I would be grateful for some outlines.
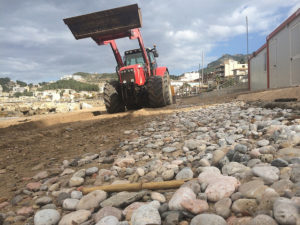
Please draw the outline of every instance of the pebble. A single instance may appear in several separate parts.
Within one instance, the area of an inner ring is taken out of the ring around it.
[[[69,185],[70,187],[74,187],[82,185],[84,182],[84,178],[80,177],[71,177],[69,181]]]
[[[258,165],[252,168],[252,170],[253,174],[262,178],[266,184],[271,184],[279,179],[279,169],[277,167],[271,166],[260,166]]]
[[[151,192],[151,198],[152,200],[156,200],[160,202],[161,203],[167,202],[166,201],[166,199],[164,195],[160,193],[156,192]]]
[[[175,178],[177,179],[175,180],[181,180],[192,179],[193,177],[193,172],[190,168],[186,167],[187,168],[183,168],[181,171],[180,170],[177,174]]]
[[[60,218],[60,214],[57,210],[53,209],[45,209],[38,211],[34,216],[34,225],[55,225],[59,222]]]
[[[81,224],[89,219],[91,215],[91,212],[88,210],[77,210],[77,211],[69,213],[63,216],[58,225],[66,225]]]
[[[161,223],[161,218],[157,208],[153,207],[151,204],[147,204],[140,207],[133,212],[131,219],[131,224],[134,225],[146,225],[153,224],[160,225]]]
[[[276,221],[271,217],[267,215],[258,215],[251,220],[250,221],[250,222],[246,224],[248,225],[278,225]]]
[[[119,223],[119,221],[116,217],[112,216],[107,216],[103,218],[98,222],[97,221],[96,225],[118,225]]]
[[[261,147],[269,145],[270,142],[268,140],[264,139],[259,141],[258,140],[257,145]]]
[[[227,225],[226,221],[221,217],[217,215],[211,214],[207,214],[203,213],[203,214],[198,215],[194,217],[191,221],[190,225]]]
[[[214,205],[217,215],[221,216],[226,219],[227,218],[230,216],[231,211],[230,207],[231,209],[232,202],[230,198],[224,198],[215,203],[215,205]]]
[[[81,199],[83,195],[81,191],[72,191],[71,194],[71,198],[75,199],[79,199],[80,200]]]
[[[101,190],[96,190],[82,197],[79,201],[76,207],[76,210],[88,210],[99,206],[100,203],[107,198],[107,193]]]
[[[119,209],[114,207],[108,206],[102,208],[94,215],[94,219],[96,223],[103,219],[104,218],[108,216],[112,216],[118,219],[116,220],[118,221],[122,219],[122,211]]]
[[[76,210],[77,205],[79,202],[79,200],[77,199],[71,199],[69,198],[64,200],[62,205],[63,209],[67,210],[72,211]]]
[[[166,170],[162,173],[162,177],[164,181],[172,180],[173,179],[175,174],[173,170]]]
[[[17,211],[17,215],[28,216],[32,215],[34,212],[32,207],[30,205],[29,207],[25,206],[26,207],[23,207]]]
[[[98,167],[92,167],[87,169],[86,168],[85,174],[88,176],[90,176],[98,172],[99,168],[98,170]]]
[[[48,204],[52,202],[52,198],[51,198],[47,196],[43,196],[45,197],[38,198],[35,203],[40,206],[42,206]]]
[[[28,183],[26,186],[28,190],[33,191],[39,191],[40,187],[41,187],[41,183],[39,182],[30,182],[32,183]]]
[[[170,153],[175,151],[178,149],[175,147],[165,147],[161,150],[166,153]]]
[[[290,199],[284,198],[278,198],[274,203],[273,207],[274,217],[279,224],[296,224],[299,217],[298,209],[295,205]]]
[[[170,210],[183,210],[182,202],[184,201],[195,200],[196,198],[196,196],[194,192],[190,188],[186,187],[181,187],[174,193],[168,204]]]

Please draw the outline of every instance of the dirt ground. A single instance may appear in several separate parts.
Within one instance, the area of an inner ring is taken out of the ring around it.
[[[0,121],[0,198],[6,198],[10,199],[15,191],[25,186],[28,181],[27,177],[31,177],[41,170],[55,167],[59,168],[64,159],[72,159],[85,153],[98,153],[102,151],[117,147],[121,141],[125,139],[124,130],[133,130],[136,128],[143,128],[146,123],[155,120],[162,120],[164,115],[178,111],[188,111],[195,108],[204,107],[207,105],[231,101],[237,98],[240,100],[247,100],[251,95],[240,97],[236,94],[234,94],[218,97],[204,97],[199,96],[183,98],[177,100],[177,104],[159,109],[144,109],[116,114],[106,114],[104,108],[95,108],[89,110],[66,113],[47,115],[27,117]],[[256,95],[266,96],[266,94],[253,93]],[[295,93],[299,96],[299,89]],[[134,135],[130,138],[136,138]]]

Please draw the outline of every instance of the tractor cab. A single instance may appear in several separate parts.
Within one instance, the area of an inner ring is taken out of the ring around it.
[[[145,62],[142,54],[142,50],[139,48],[140,49],[136,49],[125,51],[123,60],[125,66],[136,65],[145,66]],[[148,48],[146,48],[147,55],[150,63],[150,67],[151,71],[152,71],[157,68],[157,63],[155,58],[158,57],[158,53],[157,52],[156,47],[155,45],[152,49]]]

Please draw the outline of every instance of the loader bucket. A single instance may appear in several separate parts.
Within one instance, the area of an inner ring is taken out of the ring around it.
[[[118,38],[132,29],[136,28],[140,28],[142,25],[141,14],[137,4],[131,5],[93,13],[64,19],[64,23],[68,26],[71,31],[76,39],[80,39],[90,37],[94,39],[104,37],[111,37],[111,39]]]

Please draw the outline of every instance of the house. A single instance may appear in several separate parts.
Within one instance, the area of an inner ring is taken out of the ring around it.
[[[235,60],[231,59],[226,59],[223,64],[221,64],[215,68],[215,72],[216,76],[227,78],[226,77],[240,76],[244,76],[247,75],[248,71],[248,65],[246,64],[242,64]]]
[[[193,81],[197,79],[199,79],[199,72],[186,72],[186,74],[185,72],[181,78],[180,76],[180,81],[188,82]]]
[[[253,53],[248,62],[249,68],[248,74],[249,86],[249,90],[258,90],[272,88],[276,88],[294,86],[300,85],[300,8],[288,18],[271,33],[266,38],[266,43]]]
[[[3,89],[1,85],[0,86],[0,96],[2,96]]]

